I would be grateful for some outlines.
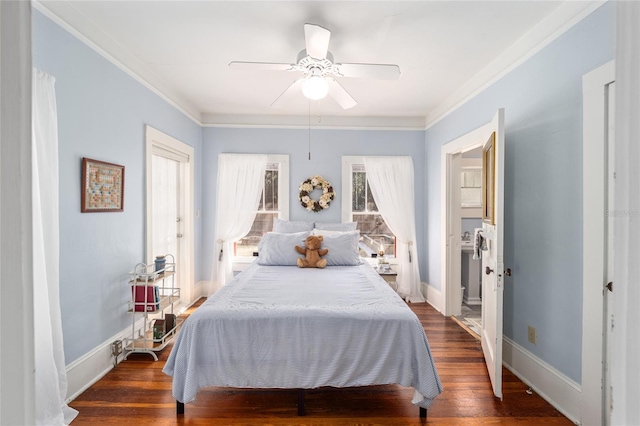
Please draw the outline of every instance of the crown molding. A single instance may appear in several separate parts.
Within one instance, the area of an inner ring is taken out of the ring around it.
[[[203,127],[232,127],[257,128],[328,129],[375,130],[408,130],[412,131],[425,129],[425,117],[421,116],[407,117],[389,117],[355,116],[281,115],[230,115],[210,114],[204,113],[202,117]]]
[[[394,130],[423,130],[428,129],[530,58],[565,32],[609,0],[565,1],[552,13],[518,40],[513,45],[475,75],[424,117],[401,117],[323,116],[320,123],[316,120],[310,124],[308,116],[260,115],[223,115],[202,112],[165,84],[134,55],[108,35],[67,1],[56,2],[56,7],[63,8],[74,17],[74,26],[62,19],[46,6],[46,2],[32,0],[32,6],[128,75],[160,97],[197,124],[204,127],[287,128],[324,128]]]
[[[103,31],[94,23],[67,1],[56,1],[56,7],[65,9],[67,13],[74,16],[74,26],[61,18],[53,11],[48,8],[45,2],[36,0],[31,1],[33,7],[118,68],[160,97],[197,124],[201,126],[200,111],[166,85],[134,55]]]
[[[448,97],[428,114],[426,118],[426,130],[454,111],[533,56],[583,19],[607,2],[609,0],[592,0],[590,1],[565,1],[554,11],[519,39],[509,48],[471,78],[455,92]]]

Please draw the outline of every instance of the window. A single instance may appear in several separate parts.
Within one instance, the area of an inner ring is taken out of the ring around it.
[[[255,256],[258,250],[258,245],[263,235],[273,229],[273,224],[274,218],[288,219],[288,156],[269,156],[269,161],[266,167],[265,174],[264,183],[256,217],[248,234],[236,242],[234,246],[235,257],[250,257]],[[282,198],[279,194],[283,194]]]
[[[353,157],[344,157],[343,162],[343,221],[357,221],[357,228],[362,236],[359,246],[361,257],[371,257],[371,253],[378,253],[382,247],[386,257],[395,257],[395,237],[380,214],[366,177],[366,172],[361,158]]]

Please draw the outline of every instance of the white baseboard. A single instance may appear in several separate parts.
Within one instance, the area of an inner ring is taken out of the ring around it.
[[[207,297],[207,293],[209,286],[209,281],[202,280],[202,281],[197,282],[194,287],[194,301],[195,301],[202,297]]]
[[[444,310],[442,304],[442,298],[441,291],[435,288],[427,283],[422,282],[422,292],[427,302],[439,312],[443,314]]]
[[[503,364],[521,380],[573,422],[579,425],[581,416],[581,401],[582,395],[581,386],[507,337],[503,337]]]
[[[116,340],[124,340],[132,335],[132,331],[131,325],[119,333],[101,344],[80,358],[66,366],[67,380],[67,403],[71,402],[92,385],[114,368],[114,360],[111,354],[111,343]],[[195,284],[193,301],[189,304],[175,307],[175,313],[180,314],[194,303],[201,297],[207,296],[204,291],[207,287],[207,281],[201,281]],[[143,321],[142,316],[136,323],[136,330],[142,327]],[[118,357],[118,363],[122,361],[124,354]]]
[[[111,354],[111,343],[118,339],[123,341],[132,334],[131,325],[116,335],[101,344],[83,356],[66,366],[67,382],[67,397],[66,402],[68,403],[76,398],[83,392],[114,368],[114,360]],[[136,324],[136,328],[142,327],[142,318]],[[122,360],[122,354],[117,362]]]
[[[482,305],[482,299],[478,298],[469,298],[465,296],[464,295],[463,302],[464,303],[468,305]]]

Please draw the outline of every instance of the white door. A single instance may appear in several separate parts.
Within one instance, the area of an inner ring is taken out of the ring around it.
[[[169,254],[173,256],[176,263],[175,285],[180,289],[180,298],[183,305],[189,305],[197,295],[193,280],[194,274],[194,212],[194,185],[193,148],[147,125],[146,131],[147,147],[147,196],[146,259],[148,263],[153,262],[155,256]]]
[[[603,410],[603,425],[610,425],[612,405],[611,380],[612,339],[613,329],[613,297],[612,297],[614,277],[614,227],[615,215],[607,215],[606,234],[607,243],[606,248],[606,259],[605,280],[606,284],[603,290],[603,316],[604,320],[603,329],[603,360],[602,365],[603,385],[602,400]],[[607,155],[606,174],[607,196],[607,211],[612,212],[614,208],[615,160],[615,81],[608,86],[607,119],[607,132],[606,149]]]
[[[586,74],[583,78],[583,170],[589,170],[583,176],[583,250],[582,361],[582,397],[580,415],[583,423],[590,421],[605,425],[609,424],[610,397],[609,372],[609,347],[613,330],[611,326],[611,293],[602,289],[608,282],[613,281],[613,252],[610,241],[613,231],[610,227],[615,218],[608,213],[613,211],[613,183],[614,101],[615,62],[612,61]]]
[[[182,200],[180,176],[181,166],[178,161],[155,154],[152,157],[152,180],[151,184],[152,192],[151,198],[152,208],[152,221],[151,234],[152,256],[171,254],[175,259],[176,265],[181,265],[181,253],[180,240],[182,236],[181,223],[183,215],[182,208]],[[179,281],[175,285],[180,287]],[[179,275],[175,278],[179,279]]]
[[[502,399],[502,351],[503,329],[503,285],[505,271],[503,261],[503,242],[504,216],[503,212],[504,186],[504,109],[500,109],[495,115],[490,127],[490,133],[483,149],[483,233],[486,239],[488,250],[482,253],[482,317],[481,340],[484,355],[495,396]]]

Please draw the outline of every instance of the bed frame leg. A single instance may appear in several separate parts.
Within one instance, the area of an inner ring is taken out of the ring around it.
[[[297,392],[297,404],[298,410],[297,412],[298,416],[304,416],[306,415],[305,410],[305,390],[303,389],[298,389]]]
[[[181,402],[176,400],[176,414],[179,415],[183,415],[184,413],[184,403]]]
[[[427,409],[422,407],[419,407],[419,417],[422,418],[426,419],[427,417]]]

